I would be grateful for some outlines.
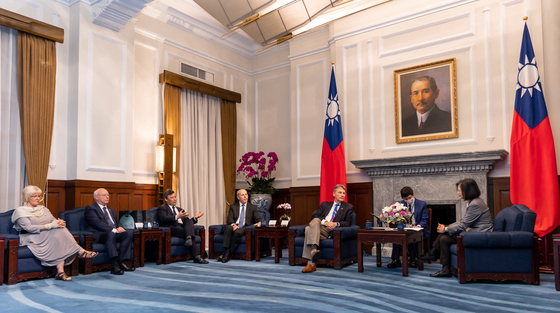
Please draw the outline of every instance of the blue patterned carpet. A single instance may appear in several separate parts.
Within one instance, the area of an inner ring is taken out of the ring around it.
[[[158,266],[152,263],[122,276],[113,276],[108,271],[74,277],[74,282],[64,282],[51,279],[29,281],[12,286],[0,285],[0,312],[156,312],[160,311],[211,312],[449,312],[560,312],[560,292],[555,292],[553,275],[541,274],[541,285],[477,283],[460,285],[455,278],[432,278],[427,275],[440,269],[440,264],[426,264],[423,272],[413,269],[409,269],[409,277],[402,277],[400,268],[396,270],[385,268],[388,259],[384,259],[384,267],[377,269],[374,257],[365,257],[365,273],[358,273],[356,264],[337,270],[321,267],[313,274],[301,274],[302,266],[288,267],[287,250],[283,250],[285,258],[277,265],[271,257],[264,258],[260,263],[234,260],[224,265],[213,260],[207,265],[200,265],[189,262],[180,262]]]

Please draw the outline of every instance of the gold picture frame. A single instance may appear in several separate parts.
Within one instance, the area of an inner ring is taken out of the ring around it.
[[[405,143],[458,137],[457,87],[456,78],[456,59],[452,58],[402,69],[394,70],[395,114],[396,143]]]

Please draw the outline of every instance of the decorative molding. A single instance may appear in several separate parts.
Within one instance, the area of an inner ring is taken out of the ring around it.
[[[153,172],[139,171],[133,171],[132,174],[132,176],[138,176],[149,177],[153,177],[157,178],[158,176],[159,175],[155,172],[151,173]]]
[[[118,32],[130,21],[140,13],[148,3],[152,2],[154,0],[100,0],[91,4],[92,14],[92,22],[95,24],[112,30]]]
[[[431,47],[440,44],[473,36],[475,35],[476,25],[474,12],[470,12],[430,23],[422,25],[423,26],[404,30],[387,35],[379,37],[379,58],[387,57],[388,56],[406,52],[416,50],[427,47]],[[441,25],[450,22],[459,20],[463,18],[468,18],[469,30],[464,32],[433,40],[411,45],[401,48],[385,51],[384,50],[384,40],[389,38],[408,33],[412,30],[415,31],[435,26]]]
[[[492,97],[493,99],[492,72],[492,66],[491,35],[491,13],[489,8],[485,8],[483,11],[484,25],[484,45],[485,65],[486,107],[487,135],[487,139],[490,143],[495,139],[494,132],[494,111]]]
[[[254,42],[253,40],[243,33],[237,32],[231,34],[224,38],[221,38],[222,35],[228,31],[228,30],[222,27],[218,29],[211,25],[203,22],[171,7],[169,7],[166,12],[168,17],[167,24],[174,26],[194,35],[232,51],[251,59],[256,57],[255,52],[261,49],[262,47]]]
[[[372,154],[375,150],[375,130],[374,107],[374,94],[373,87],[374,73],[373,68],[374,64],[373,55],[373,41],[368,39],[367,46],[368,65],[369,83],[368,89],[369,103],[369,124],[370,128],[369,135],[369,150]]]
[[[432,174],[443,175],[451,173],[460,173],[489,172],[497,161],[505,159],[508,154],[506,150],[495,150],[493,151],[487,151],[430,155],[392,158],[383,159],[361,160],[350,161],[358,168],[365,170],[369,176],[375,177],[426,175]]]
[[[301,105],[300,98],[301,93],[300,88],[300,69],[305,67],[317,64],[321,64],[323,71],[322,75],[323,79],[323,90],[322,94],[327,96],[327,90],[324,89],[328,86],[327,78],[328,74],[326,63],[326,58],[322,58],[306,63],[300,64],[296,66],[296,180],[302,180],[317,179],[321,177],[319,175],[315,175],[301,176],[301,144],[300,140],[301,136],[300,115],[300,109]],[[323,103],[327,104],[326,103],[326,98],[323,98]]]
[[[94,32],[90,30],[88,32],[88,49],[86,95],[86,110],[87,114],[86,119],[86,134],[85,171],[116,173],[125,173],[126,149],[126,128],[127,116],[126,112],[127,82],[127,54],[126,43]],[[113,43],[122,47],[122,69],[121,86],[122,90],[121,101],[121,142],[120,146],[121,152],[119,167],[106,167],[96,166],[91,164],[92,142],[92,126],[93,122],[91,119],[92,115],[93,77],[93,44],[94,36]]]
[[[278,64],[263,68],[251,72],[251,76],[260,74],[271,71],[278,70],[276,69],[288,68],[291,66],[291,62],[289,61],[281,63]]]
[[[478,1],[480,0],[453,0],[446,3],[437,5],[411,13],[408,13],[395,18],[361,27],[331,37],[328,41],[329,46],[335,42],[343,39],[353,37],[358,35],[364,33],[374,30],[383,28],[401,23],[421,17],[426,16],[460,6],[474,2]]]
[[[254,101],[255,105],[255,150],[259,152],[258,143],[258,127],[259,115],[258,111],[259,107],[258,94],[258,86],[260,82],[262,82],[277,79],[283,77],[290,76],[290,73],[283,73],[285,74],[281,74],[264,78],[255,80],[255,97]]]
[[[362,67],[361,44],[360,42],[342,47],[343,71],[343,92],[344,125],[344,133],[348,134],[347,126],[348,124],[348,96],[347,77],[348,73],[347,68],[347,60],[346,51],[351,48],[356,48],[357,72],[358,77],[357,78],[358,82],[357,91],[358,102],[357,100],[358,108],[358,140],[359,158],[362,159],[364,158],[363,153],[364,147],[363,143],[364,139],[363,115],[362,76]]]
[[[326,46],[317,48],[293,55],[289,55],[288,58],[292,61],[317,54],[330,51],[330,47],[328,45]]]
[[[477,117],[478,111],[477,107],[476,64],[475,44],[470,45],[456,48],[451,50],[443,51],[433,54],[420,56],[413,59],[400,60],[396,63],[386,64],[381,66],[380,75],[380,86],[385,86],[385,77],[384,73],[386,69],[413,63],[419,63],[431,59],[442,57],[461,52],[469,52],[470,59],[471,93],[471,109],[472,131],[472,138],[468,139],[454,139],[434,141],[429,141],[417,143],[409,143],[396,146],[392,146],[388,147],[386,143],[386,136],[385,131],[387,130],[385,118],[381,118],[382,140],[382,152],[404,151],[412,149],[429,149],[444,146],[452,146],[474,144],[478,143],[478,121]],[[385,92],[383,87],[380,91],[381,103],[385,103]],[[385,106],[382,105],[380,109],[381,117],[385,117]]]
[[[134,31],[138,34],[143,36],[157,41],[162,43],[165,41],[165,37],[137,26],[135,26]]]

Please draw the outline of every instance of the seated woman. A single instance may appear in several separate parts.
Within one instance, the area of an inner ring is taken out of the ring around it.
[[[425,260],[429,260],[433,261],[437,260],[437,254],[440,253],[440,262],[443,266],[442,270],[429,275],[433,277],[451,277],[450,262],[450,246],[457,243],[456,238],[461,232],[466,231],[491,232],[493,228],[492,216],[488,207],[480,197],[481,193],[477,184],[473,179],[463,179],[456,184],[459,198],[467,201],[468,205],[461,220],[452,224],[446,226],[442,224],[438,224],[437,231],[439,234],[434,243],[431,251],[420,259]]]
[[[86,251],[78,245],[69,231],[65,228],[66,224],[64,220],[54,218],[50,211],[45,207],[39,204],[42,199],[42,190],[36,186],[30,185],[25,187],[22,193],[22,199],[27,204],[15,209],[11,219],[15,229],[20,232],[19,245],[28,247],[36,258],[40,260],[43,266],[56,266],[57,270],[56,280],[70,281],[73,280],[64,273],[64,266],[72,263],[76,256],[83,258],[92,258],[97,256],[97,252]]]

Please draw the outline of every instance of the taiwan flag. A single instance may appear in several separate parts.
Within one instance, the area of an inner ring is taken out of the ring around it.
[[[346,178],[345,155],[339,103],[335,78],[334,64],[331,71],[331,77],[325,118],[324,135],[322,150],[320,186],[320,202],[327,201],[333,201],[333,189],[338,184],[343,184],[346,188]]]
[[[537,213],[535,232],[542,237],[554,230],[560,223],[560,202],[557,167],[554,142],[535,57],[527,26],[525,23],[518,69],[515,104],[512,126],[511,143],[510,197],[513,204],[523,204]]]

